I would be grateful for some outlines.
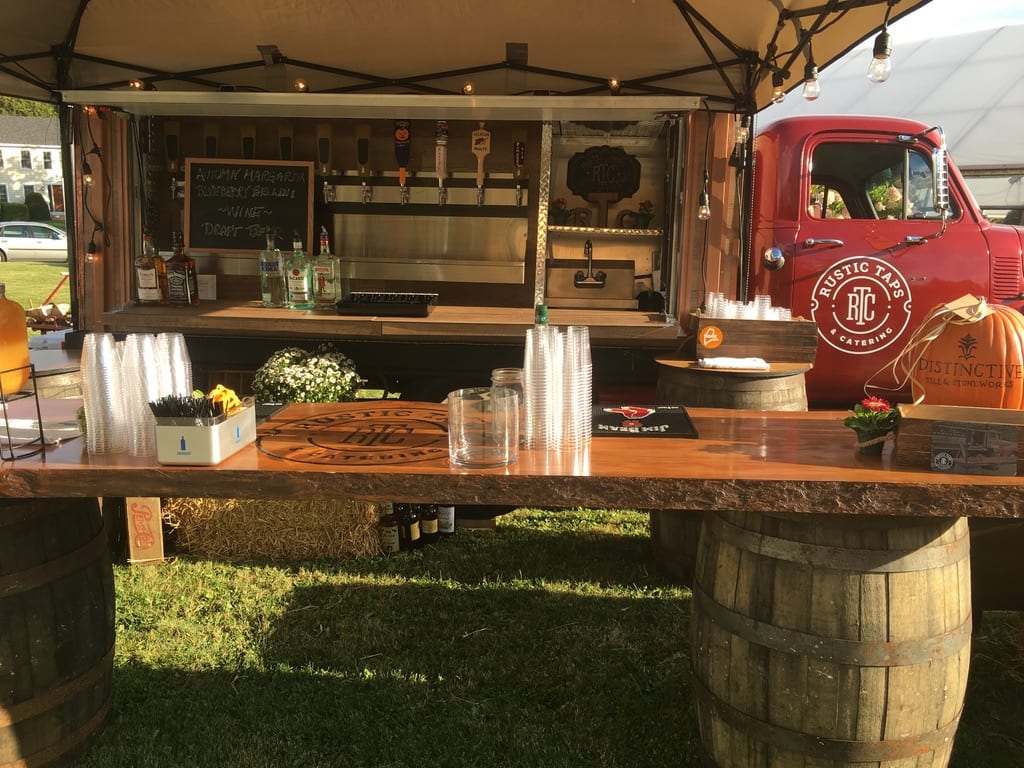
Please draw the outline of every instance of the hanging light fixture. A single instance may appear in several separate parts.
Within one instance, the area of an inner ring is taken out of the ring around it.
[[[709,201],[709,194],[708,190],[709,182],[709,173],[705,170],[702,190],[699,197],[699,203],[697,213],[698,220],[706,221],[711,218],[711,211]]]
[[[784,72],[778,71],[773,74],[772,79],[773,90],[771,98],[771,102],[774,104],[778,104],[783,102],[785,98],[785,93],[783,89],[784,79]]]
[[[819,98],[821,91],[820,84],[818,78],[818,70],[812,59],[807,62],[804,73],[804,82],[802,92],[803,97],[809,101],[813,101]]]
[[[888,1],[882,29],[876,37],[874,41],[872,58],[867,71],[867,78],[873,82],[882,83],[889,79],[891,72],[892,39],[888,29],[888,23],[894,0]]]

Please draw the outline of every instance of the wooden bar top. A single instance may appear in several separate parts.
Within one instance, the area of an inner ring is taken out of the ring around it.
[[[576,453],[523,450],[517,463],[504,468],[468,470],[450,466],[447,455],[446,410],[439,404],[385,401],[287,406],[257,427],[257,441],[213,467],[167,466],[125,454],[88,456],[80,438],[48,450],[44,457],[2,463],[0,467],[0,497],[129,496],[133,495],[259,498],[339,497],[372,500],[443,501],[459,504],[512,504],[525,506],[654,509],[736,509],[806,513],[935,516],[1024,517],[1024,478],[937,473],[891,466],[891,446],[881,459],[858,455],[853,432],[842,426],[843,412],[768,412],[694,408],[689,412],[699,433],[698,439],[625,436],[596,436],[587,450]]]
[[[353,316],[263,307],[258,301],[242,302],[211,301],[192,307],[152,306],[129,306],[101,315],[105,330],[116,332],[149,332],[178,331],[192,335],[235,336],[240,335],[257,337],[282,336],[316,338],[385,339],[391,341],[521,341],[526,330],[534,325],[534,313],[532,308],[451,306],[439,305],[426,317]],[[549,309],[549,324],[559,326],[588,325],[592,343],[672,349],[677,345],[679,327],[666,323],[664,315],[635,311],[583,309]]]

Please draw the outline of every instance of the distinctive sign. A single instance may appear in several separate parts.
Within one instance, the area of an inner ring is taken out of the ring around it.
[[[277,458],[309,464],[347,466],[383,464],[408,464],[448,457],[447,409],[443,406],[404,403],[400,405],[382,404],[325,413],[309,418],[280,422],[269,422],[264,426],[270,428],[258,435],[257,444],[261,451]]]
[[[818,278],[811,299],[811,315],[817,325],[820,338],[832,347],[847,354],[862,355],[877,352],[893,344],[906,329],[910,319],[912,300],[908,282],[895,266],[876,257],[851,257],[835,263]]]

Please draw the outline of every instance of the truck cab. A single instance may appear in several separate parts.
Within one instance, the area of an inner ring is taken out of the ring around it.
[[[848,405],[869,393],[905,400],[907,384],[893,364],[930,308],[969,293],[1019,307],[1024,302],[1022,264],[1023,228],[990,223],[980,212],[955,166],[947,158],[941,129],[908,120],[879,117],[793,117],[769,125],[755,137],[748,295],[770,294],[773,304],[791,307],[794,315],[816,321],[819,341],[814,369],[807,374],[808,400],[815,405]]]

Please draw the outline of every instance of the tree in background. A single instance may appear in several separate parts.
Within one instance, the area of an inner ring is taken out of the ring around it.
[[[29,212],[28,220],[32,221],[51,221],[51,216],[49,206],[41,193],[33,192],[25,195],[25,203]]]
[[[29,116],[53,118],[57,118],[56,107],[49,103],[0,95],[0,114],[23,116]]]

